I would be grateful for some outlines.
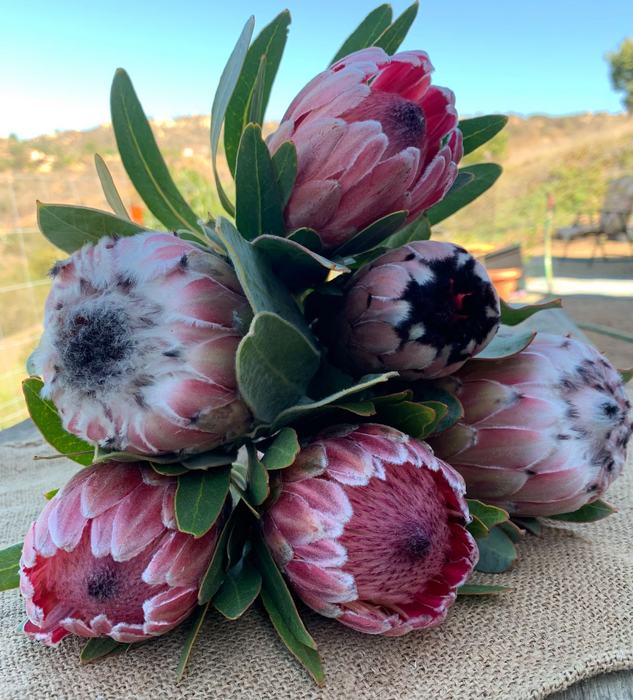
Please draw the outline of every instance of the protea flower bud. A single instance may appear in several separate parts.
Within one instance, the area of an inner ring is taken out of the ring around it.
[[[464,249],[454,244],[435,241],[416,241],[383,255],[359,270],[346,285],[343,303],[338,299],[324,315],[318,329],[323,341],[330,349],[333,363],[356,376],[369,372],[399,371],[402,377],[410,380],[444,376],[457,370],[469,358],[482,351],[493,338],[499,326],[500,312],[499,298],[484,267]]]
[[[145,454],[210,449],[247,431],[252,418],[238,395],[235,368],[235,351],[247,327],[250,308],[231,266],[221,258],[198,246],[167,233],[148,232],[125,238],[101,238],[96,245],[88,245],[52,268],[53,285],[45,306],[44,333],[35,356],[35,367],[44,379],[43,396],[51,398],[58,408],[65,429],[101,447]]]
[[[285,221],[288,232],[307,225],[319,232],[328,251],[338,247],[368,225],[391,212],[408,209],[410,221],[443,197],[454,182],[463,151],[454,94],[448,89],[430,85],[432,66],[426,53],[419,51],[403,52],[390,57],[381,48],[373,47],[350,54],[310,81],[291,103],[276,132],[268,138],[268,147],[273,154],[284,141],[292,140],[297,147],[298,169],[294,190],[285,210]]]
[[[441,380],[441,385],[458,396],[464,407],[463,421],[429,441],[438,456],[450,462],[464,477],[469,496],[500,507],[515,515],[544,516],[572,512],[602,496],[610,484],[621,472],[626,460],[626,447],[632,431],[629,401],[619,374],[595,349],[575,340],[539,333],[535,340],[520,354],[498,361],[470,361],[456,374]]]
[[[401,635],[413,629],[431,627],[443,621],[456,595],[456,588],[468,578],[479,556],[475,542],[464,526],[470,521],[462,479],[450,466],[435,458],[427,446],[387,426],[369,424],[360,426],[343,426],[322,433],[303,446],[294,464],[282,473],[283,482],[277,499],[265,514],[264,533],[275,559],[302,600],[319,613],[334,618],[359,631],[374,634]]]
[[[177,478],[158,475],[145,463],[110,463],[82,469],[51,500],[27,533],[20,565],[20,588],[25,600],[28,619],[23,632],[47,645],[56,646],[62,638],[71,633],[85,637],[108,636],[119,642],[135,642],[165,633],[183,621],[196,606],[200,581],[211,558],[216,544],[216,526],[198,539],[176,529],[174,502]]]

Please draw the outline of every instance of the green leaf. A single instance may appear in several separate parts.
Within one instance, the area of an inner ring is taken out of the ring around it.
[[[433,435],[446,430],[460,421],[464,414],[463,407],[457,398],[431,381],[423,380],[411,385],[413,389],[413,394],[415,401],[423,403],[431,401],[439,402],[446,406],[448,411],[444,417],[434,426]]]
[[[188,472],[186,467],[179,463],[165,464],[161,464],[154,462],[149,462],[154,470],[155,471],[160,474],[170,476],[179,476]]]
[[[231,464],[237,459],[237,450],[233,450],[228,452],[220,451],[210,451],[199,453],[181,460],[180,464],[187,469],[193,470],[213,468]]]
[[[236,519],[242,512],[238,504],[224,525],[219,536],[214,553],[205,573],[199,590],[198,601],[200,605],[208,603],[219,589],[224,579],[226,573],[227,553],[227,546],[231,532],[236,523]]]
[[[259,420],[270,423],[276,419],[283,410],[291,408],[304,399],[307,388],[319,365],[320,359],[317,351],[296,328],[275,314],[263,312],[256,315],[247,334],[239,344],[236,361],[236,370],[238,383],[242,397]]]
[[[287,624],[274,599],[265,589],[261,589],[261,599],[275,629],[286,646],[299,662],[307,669],[314,679],[318,686],[322,686],[324,682],[324,674],[318,652],[313,648],[301,643],[293,633]]]
[[[120,217],[131,220],[117,190],[110,172],[103,158],[95,153],[95,164],[98,176],[106,199],[115,214]]]
[[[252,246],[259,250],[263,250],[269,257],[272,269],[276,276],[282,280],[292,291],[296,291],[317,286],[325,281],[330,272],[346,273],[351,271],[345,265],[329,260],[303,246],[291,239],[274,236],[264,235],[252,241]]]
[[[497,334],[485,349],[476,356],[475,361],[486,360],[496,360],[508,358],[521,352],[531,344],[537,333],[530,331],[514,335],[504,334]]]
[[[119,643],[109,637],[96,637],[88,640],[80,655],[80,661],[85,664],[89,663],[108,656],[117,655],[126,652],[135,647],[139,646],[146,642],[126,643]]]
[[[436,429],[441,422],[446,418],[449,410],[446,404],[436,401],[426,401],[422,404],[435,412],[435,416],[432,422],[425,428],[422,437],[419,439],[424,439],[436,431]]]
[[[489,573],[500,573],[506,571],[513,565],[517,558],[516,548],[508,536],[498,527],[492,528],[487,536],[476,541],[479,549],[479,561],[475,568],[478,571]]]
[[[19,587],[19,562],[22,554],[23,544],[19,543],[11,546],[4,549],[0,550],[0,591],[3,591]]]
[[[398,230],[404,223],[408,215],[408,211],[404,210],[402,211],[394,212],[378,220],[358,233],[351,239],[338,248],[333,254],[342,257],[363,253],[374,248]]]
[[[390,4],[383,4],[372,11],[367,16],[345,41],[332,60],[330,64],[331,65],[350,54],[373,45],[387,28],[391,25],[392,19],[392,10]]]
[[[44,496],[47,500],[51,500],[59,491],[59,489],[54,489],[44,494]]]
[[[259,34],[248,49],[236,81],[226,108],[224,136],[224,144],[227,161],[231,174],[235,176],[235,167],[240,139],[245,128],[249,121],[262,122],[271,91],[281,60],[287,39],[288,29],[291,19],[289,11],[285,10],[276,17]],[[263,58],[264,78],[261,89],[261,101],[256,119],[252,118],[253,104],[257,89],[257,78]]]
[[[473,499],[466,499],[467,504],[471,515],[477,518],[489,529],[508,520],[508,514],[505,510],[485,504],[480,501]]]
[[[190,628],[182,650],[177,670],[177,681],[182,680],[184,673],[191,651],[208,609],[209,603],[197,606],[190,617],[192,623]]]
[[[525,529],[537,537],[541,537],[542,531],[541,525],[538,519],[534,518],[522,518],[512,517],[512,521],[521,528]]]
[[[459,172],[456,178],[448,192],[447,191],[446,197],[450,196],[474,180],[474,174],[467,172]]]
[[[33,421],[46,441],[62,454],[73,454],[67,458],[84,466],[90,466],[93,462],[94,446],[69,433],[62,426],[62,422],[55,406],[52,401],[42,399],[40,393],[43,387],[43,382],[38,378],[31,377],[23,381],[22,386],[28,410]],[[75,454],[87,451],[91,454]]]
[[[226,545],[227,560],[226,569],[228,570],[234,567],[240,560],[244,552],[244,547],[249,538],[251,527],[253,523],[253,517],[248,505],[244,500],[240,500],[237,504],[232,519],[233,524],[230,531]]]
[[[416,2],[404,11],[381,35],[374,43],[373,45],[384,49],[387,54],[391,56],[396,53],[401,44],[405,38],[417,15],[420,3]]]
[[[262,576],[250,560],[250,557],[246,557],[228,572],[220,589],[213,599],[212,604],[226,619],[235,620],[245,613],[260,593],[262,585]]]
[[[459,595],[491,595],[515,592],[516,588],[510,588],[502,586],[494,586],[471,584],[465,584],[458,588],[457,593]]]
[[[262,127],[263,125],[263,94],[265,81],[266,63],[266,57],[262,56],[260,61],[250,106],[249,121]]]
[[[489,534],[489,530],[480,519],[475,516],[471,514],[472,518],[472,522],[466,526],[467,531],[476,539],[481,539]]]
[[[501,166],[493,163],[483,163],[465,167],[459,170],[473,175],[474,179],[450,196],[448,196],[427,210],[426,214],[432,226],[436,225],[475,200],[492,186],[503,172]]]
[[[204,471],[189,471],[185,474],[179,476],[175,499],[175,511],[178,530],[192,534],[197,538],[207,533],[215,523],[221,512],[228,494],[231,471],[230,467],[219,467]]]
[[[490,140],[505,127],[508,121],[508,117],[504,115],[487,115],[483,116],[461,120],[458,125],[463,137],[464,156],[475,150]]]
[[[509,538],[515,544],[521,541],[525,533],[519,526],[509,520],[499,524],[497,527],[503,531]]]
[[[420,241],[429,240],[431,236],[431,230],[428,218],[423,214],[419,217],[410,223],[400,231],[392,235],[383,243],[391,249],[396,249],[414,241]]]
[[[633,368],[625,370],[619,369],[618,371],[624,384],[626,384],[633,379]]]
[[[377,406],[384,404],[398,404],[407,401],[413,401],[413,391],[407,389],[396,393],[387,394],[374,397],[371,398],[372,403]]]
[[[255,563],[262,577],[263,589],[268,593],[284,622],[299,642],[312,649],[316,649],[316,644],[307,631],[300,617],[293,599],[283,578],[267,546],[260,528],[254,526],[251,539]]]
[[[354,386],[355,382],[351,376],[322,359],[320,366],[311,383],[308,389],[308,395],[315,400],[322,400],[340,392],[345,392],[349,389]]]
[[[393,405],[383,405],[378,408],[378,421],[397,429],[417,439],[421,439],[426,433],[427,427],[432,425],[436,416],[435,411],[427,406],[422,404],[406,401]]]
[[[613,507],[601,500],[598,500],[591,503],[586,504],[576,511],[571,513],[567,513],[548,516],[548,519],[567,522],[578,523],[588,523],[597,521],[609,516],[617,512]]]
[[[331,404],[332,408],[349,412],[359,416],[367,417],[375,415],[377,411],[373,402],[369,401],[358,401],[356,402]]]
[[[253,443],[248,443],[247,446],[249,477],[248,492],[248,498],[250,503],[256,506],[260,505],[265,501],[269,494],[269,484],[268,473],[265,467],[257,456],[256,449]]]
[[[518,324],[540,311],[548,309],[562,308],[561,298],[540,304],[520,306],[512,306],[501,299],[501,323],[509,326],[513,326]]]
[[[284,210],[290,198],[295,183],[297,172],[297,153],[295,144],[291,141],[284,141],[277,149],[272,157],[281,209]],[[322,249],[321,239],[316,232],[312,232],[316,235],[321,246],[317,252]],[[311,231],[311,229],[299,229],[299,231]]]
[[[240,140],[235,174],[236,194],[236,227],[245,239],[251,241],[265,233],[282,237],[286,234],[279,193],[276,184],[276,176],[269,150],[262,138],[261,129],[257,124],[247,124]]]
[[[247,21],[220,78],[212,106],[210,136],[211,145],[212,167],[219,198],[224,208],[230,216],[235,215],[235,209],[224,191],[217,169],[217,155],[220,136],[225,118],[226,112],[232,96],[238,83],[248,50],[255,22],[252,15]]]
[[[200,233],[198,218],[181,195],[169,172],[157,145],[150,126],[127,73],[122,69],[117,69],[113,80],[110,103],[113,128],[121,158],[126,171],[137,191],[153,214],[169,229],[185,228],[195,233]]]
[[[300,447],[296,431],[289,427],[285,427],[280,431],[266,451],[262,460],[263,464],[267,470],[277,470],[286,468],[292,465],[300,451]]]
[[[132,236],[147,229],[131,221],[97,209],[68,205],[44,204],[37,200],[37,217],[39,229],[47,240],[55,246],[70,254],[74,253],[87,243],[97,243],[100,238],[114,234],[121,236]]]
[[[293,241],[314,252],[320,254],[323,252],[323,243],[318,233],[312,229],[306,228],[301,228],[296,230],[288,236],[288,239]]]

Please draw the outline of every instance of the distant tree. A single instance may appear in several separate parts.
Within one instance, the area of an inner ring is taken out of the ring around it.
[[[619,48],[615,51],[606,54],[606,58],[610,65],[610,76],[613,87],[615,91],[624,92],[623,103],[629,114],[633,114],[633,38],[627,37],[622,42]]]

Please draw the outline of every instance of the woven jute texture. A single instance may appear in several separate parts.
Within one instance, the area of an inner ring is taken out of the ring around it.
[[[633,667],[633,464],[607,495],[619,513],[595,524],[547,526],[541,539],[529,537],[519,546],[520,559],[510,572],[498,575],[477,575],[473,582],[516,586],[516,593],[493,597],[466,597],[456,600],[443,626],[393,639],[360,634],[305,610],[304,619],[320,648],[326,674],[325,686],[319,689],[281,643],[258,602],[240,621],[230,622],[210,610],[192,653],[184,680],[176,685],[175,673],[188,625],[126,654],[83,667],[78,660],[83,641],[70,636],[54,651],[13,632],[24,617],[24,604],[15,590],[0,594],[0,698],[40,700],[157,700],[168,699],[233,700],[283,699],[294,700],[535,700],[593,674]],[[41,442],[0,447],[0,548],[19,541],[44,504],[44,493],[63,484],[76,468],[67,460],[32,462],[33,455],[49,453]]]

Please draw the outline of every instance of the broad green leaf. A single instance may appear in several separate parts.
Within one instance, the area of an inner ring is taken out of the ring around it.
[[[387,28],[391,25],[393,15],[390,4],[383,4],[372,11],[345,41],[332,60],[330,64],[331,65],[350,54],[373,45]]]
[[[487,115],[468,119],[464,119],[459,122],[459,128],[463,136],[463,141],[464,155],[468,154],[480,147],[491,139],[505,127],[508,121],[508,117],[504,115]]]
[[[514,335],[504,334],[497,334],[485,349],[476,356],[475,361],[486,360],[496,360],[508,358],[521,352],[531,344],[537,333],[530,331],[522,333]]]
[[[150,462],[151,466],[157,473],[169,476],[179,476],[183,474],[187,473],[188,469],[178,462],[170,464],[161,464],[154,462]]]
[[[479,560],[475,570],[487,573],[500,573],[506,571],[513,565],[517,558],[516,548],[508,536],[498,527],[492,528],[487,536],[476,541],[479,549]]]
[[[357,270],[388,252],[390,248],[388,246],[393,237],[390,237],[383,245],[361,254],[344,259],[345,264],[352,270]]]
[[[436,225],[475,200],[492,186],[503,172],[501,166],[493,163],[484,163],[463,167],[459,172],[471,173],[475,177],[471,182],[425,211],[432,226]]]
[[[488,529],[493,528],[494,526],[507,521],[509,516],[505,510],[485,504],[480,501],[473,499],[467,499],[467,504],[470,512],[473,517],[477,517]]]
[[[503,531],[509,538],[515,544],[521,541],[525,534],[525,532],[516,524],[509,520],[499,524],[497,527]]]
[[[295,144],[291,141],[284,141],[277,149],[272,157],[280,203],[283,212],[290,198],[295,183],[297,172],[297,153]],[[318,241],[321,246],[317,252],[322,249],[321,239],[316,232],[312,232],[317,236]],[[299,231],[311,231],[311,229],[299,229]]]
[[[449,409],[447,405],[441,402],[435,401],[426,401],[422,404],[435,412],[435,416],[433,420],[425,429],[421,438],[424,439],[436,431],[436,429],[448,414]]]
[[[251,102],[250,107],[249,121],[262,127],[263,125],[263,94],[265,81],[266,63],[266,57],[262,56],[260,60]]]
[[[609,516],[617,512],[613,507],[601,500],[598,500],[583,506],[575,512],[546,516],[550,519],[567,522],[578,523],[588,523],[597,521]]]
[[[235,167],[240,139],[244,129],[250,120],[262,124],[272,87],[281,61],[287,38],[288,29],[291,19],[289,11],[285,10],[276,17],[255,38],[247,52],[237,80],[226,109],[224,135],[224,144],[227,161],[231,174],[235,176]],[[261,102],[258,112],[258,118],[252,119],[254,97],[257,91],[257,77],[263,57],[264,77],[261,90]]]
[[[283,411],[292,407],[304,399],[308,385],[319,366],[320,359],[318,351],[309,343],[301,332],[280,317],[271,313],[263,312],[255,316],[248,334],[242,340],[238,348],[236,363],[237,380],[242,397],[259,420],[269,423],[275,420]]]
[[[367,417],[375,415],[377,411],[373,402],[369,401],[356,401],[358,402],[339,403],[330,405],[337,410],[343,410],[359,416]]]
[[[450,196],[474,180],[474,174],[467,172],[459,172],[456,178],[451,187],[447,193],[445,197]]]
[[[269,550],[259,527],[253,527],[251,540],[255,559],[255,563],[262,577],[263,588],[269,595],[283,620],[292,633],[299,641],[312,649],[316,649],[316,644],[307,631],[300,617],[291,594]]]
[[[489,530],[480,519],[475,516],[471,514],[473,520],[466,527],[469,533],[476,539],[480,539],[488,535]]]
[[[59,491],[59,489],[54,489],[44,494],[44,496],[47,500],[51,500]]]
[[[237,450],[227,452],[221,451],[209,451],[196,454],[181,460],[180,464],[187,469],[193,470],[213,468],[231,464],[237,459]]]
[[[629,369],[623,370],[618,370],[618,374],[619,373],[624,384],[626,384],[633,379],[633,368]]]
[[[113,128],[122,162],[131,181],[149,209],[168,229],[176,229],[184,228],[196,233],[200,233],[198,218],[181,195],[172,178],[160,152],[148,121],[128,75],[123,69],[117,69],[113,80],[110,103]]]
[[[501,299],[501,323],[509,326],[513,326],[518,324],[540,311],[548,309],[562,308],[561,298],[540,304],[521,306],[512,306]]]
[[[19,543],[11,546],[4,549],[0,550],[0,591],[3,591],[19,587],[19,562],[22,554],[23,544]]]
[[[130,218],[118,192],[110,172],[103,158],[95,153],[95,165],[100,182],[106,199],[115,214],[120,217],[130,220]]]
[[[277,470],[286,468],[292,465],[300,451],[300,447],[296,431],[288,427],[284,427],[278,434],[272,443],[267,449],[262,460],[264,465],[267,470]]]
[[[320,254],[323,252],[323,243],[318,233],[312,229],[306,228],[300,228],[291,233],[288,237],[288,239],[293,241],[314,252]]]
[[[197,538],[207,533],[215,523],[221,512],[228,494],[231,471],[230,467],[219,467],[204,471],[190,471],[178,477],[178,484],[175,497],[175,511],[178,530],[192,534]]]
[[[255,506],[259,506],[265,501],[269,494],[269,484],[268,473],[265,467],[257,456],[256,449],[253,443],[248,443],[247,446],[249,475],[248,494],[249,502]]]
[[[262,576],[247,556],[228,572],[221,587],[212,600],[213,606],[225,617],[231,620],[235,620],[245,613],[259,595],[262,585]]]
[[[398,404],[407,401],[413,401],[413,391],[408,389],[403,391],[398,392],[374,397],[371,398],[372,403],[377,406],[384,404]]]
[[[384,405],[379,407],[378,412],[378,421],[395,428],[417,439],[421,439],[426,433],[427,427],[432,425],[436,415],[434,410],[424,405],[407,401],[392,405]]]
[[[127,652],[131,649],[143,644],[146,642],[126,643],[119,643],[109,637],[96,637],[88,640],[80,655],[80,661],[85,664],[89,663],[108,656],[116,655]]]
[[[232,476],[231,490],[235,492],[233,496],[234,500],[239,497],[240,501],[250,512],[258,521],[261,517],[255,505],[250,502],[250,498],[247,492],[247,484],[244,484],[242,479],[237,480],[235,471]]]
[[[457,595],[491,595],[515,592],[516,589],[502,586],[494,586],[471,584],[465,584],[457,589]]]
[[[65,252],[72,254],[88,243],[97,243],[100,238],[114,234],[121,236],[132,236],[147,229],[131,221],[100,210],[84,207],[68,205],[44,204],[37,201],[37,217],[39,229],[48,241]]]
[[[342,257],[363,253],[374,248],[398,230],[404,223],[408,215],[408,211],[404,210],[402,211],[394,212],[380,219],[361,231],[335,251],[334,255]]]
[[[190,616],[191,624],[185,643],[182,650],[177,670],[177,681],[182,680],[189,657],[197,636],[209,607],[209,603],[202,605],[198,605]]]
[[[373,45],[384,49],[387,54],[391,56],[396,53],[401,44],[405,38],[417,15],[420,3],[416,2],[404,11],[381,35],[374,43]]]
[[[41,399],[40,393],[43,387],[43,383],[40,379],[32,377],[23,381],[22,385],[26,403],[30,416],[46,441],[60,453],[72,455],[67,458],[84,466],[90,466],[93,462],[94,447],[88,443],[66,431],[62,426],[62,422],[53,401]],[[78,454],[76,453],[89,452],[89,454]]]
[[[223,124],[229,103],[238,83],[245,60],[248,52],[255,21],[252,15],[246,23],[221,76],[212,105],[210,134],[212,165],[216,186],[221,203],[229,215],[235,215],[235,208],[228,198],[222,186],[217,169],[217,155],[220,136]],[[240,130],[235,148],[236,154],[241,134]],[[257,65],[261,56],[257,56]]]
[[[218,538],[215,550],[206,571],[201,584],[198,597],[198,601],[200,605],[208,603],[220,588],[226,574],[227,554],[227,546],[231,532],[235,524],[237,515],[239,517],[238,506],[233,512],[224,525]]]
[[[322,359],[320,366],[312,381],[308,389],[308,395],[313,399],[318,401],[329,397],[340,392],[345,392],[349,389],[354,386],[355,382],[351,376]]]
[[[413,394],[415,401],[423,403],[430,401],[437,401],[447,406],[448,412],[433,429],[433,434],[439,433],[451,427],[461,420],[464,414],[462,405],[457,398],[431,381],[423,380],[411,385],[413,389]]]
[[[396,249],[414,241],[420,241],[429,240],[431,236],[431,230],[429,221],[423,213],[422,215],[410,223],[401,230],[389,237],[383,244],[392,249]]]
[[[272,623],[280,637],[288,649],[295,657],[308,671],[314,679],[318,686],[322,686],[324,682],[324,674],[318,652],[313,648],[306,645],[299,641],[288,626],[273,597],[266,589],[261,589],[261,599],[268,613]]]
[[[528,518],[530,517],[522,518],[512,517],[512,521],[521,528],[522,528],[528,531],[532,534],[541,538],[542,530],[541,524],[537,518]]]
[[[279,193],[277,188],[275,171],[269,150],[262,138],[261,129],[257,124],[247,124],[240,140],[235,174],[236,196],[236,227],[246,240],[251,241],[265,233],[282,237],[286,234]]]
[[[342,273],[351,272],[346,266],[328,259],[304,247],[291,239],[274,236],[264,235],[252,241],[253,247],[263,251],[268,255],[273,272],[278,277],[293,291],[297,291],[317,286],[324,282],[331,271]]]

